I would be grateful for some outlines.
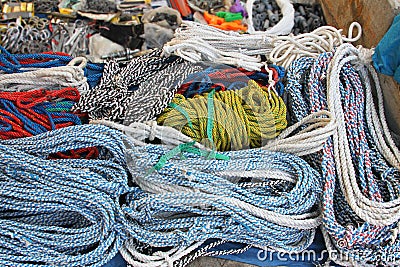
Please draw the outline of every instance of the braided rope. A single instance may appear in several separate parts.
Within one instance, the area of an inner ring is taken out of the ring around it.
[[[84,126],[64,128],[28,138],[0,141],[0,197],[1,201],[0,218],[2,226],[0,230],[1,240],[0,262],[2,266],[24,267],[31,266],[102,266],[114,257],[125,239],[121,226],[124,219],[118,200],[119,196],[128,190],[126,165],[123,152],[124,146],[120,135],[104,127]],[[101,147],[112,153],[112,157],[104,155],[97,160],[70,159],[66,160],[50,160],[46,158],[52,153],[93,146]]]
[[[105,64],[103,75],[99,84],[92,90],[83,95],[74,109],[83,112],[87,112],[92,120],[104,119],[121,122],[126,119],[126,124],[136,121],[143,121],[153,119],[167,106],[180,84],[189,74],[198,70],[197,66],[193,66],[178,57],[160,57],[162,51],[158,50],[154,50],[148,54],[135,58],[126,65],[120,67],[118,63],[114,61],[110,61]]]
[[[38,134],[43,132],[73,125],[77,125],[82,124],[77,114],[73,114],[69,112],[74,103],[78,101],[79,97],[79,92],[74,88],[63,88],[65,89],[48,91],[42,89],[26,92],[11,92],[13,93],[4,92],[0,93],[0,120],[1,124],[0,131],[0,138],[3,139],[26,137]]]
[[[365,266],[369,264],[396,264],[400,256],[395,252],[399,247],[397,232],[399,216],[399,190],[396,182],[399,177],[399,153],[390,137],[383,113],[382,94],[375,71],[369,66],[364,66],[367,62],[364,57],[365,52],[345,43],[339,47],[335,53],[327,53],[320,55],[317,59],[303,58],[294,62],[288,72],[288,91],[291,96],[292,120],[298,121],[309,113],[329,109],[336,121],[338,128],[334,131],[333,138],[329,138],[323,149],[321,170],[325,178],[324,197],[324,227],[326,243],[329,250],[337,250],[345,255],[338,259],[339,263]],[[371,81],[368,72],[372,76],[377,91],[379,108],[377,112],[373,102]],[[357,70],[350,64],[356,64]],[[338,182],[340,187],[335,187]]]
[[[172,40],[163,46],[163,50],[166,55],[174,54],[192,62],[207,61],[222,64],[232,65],[243,68],[247,70],[255,70],[259,71],[264,65],[261,61],[259,55],[266,55],[267,61],[285,68],[289,67],[290,63],[299,58],[305,56],[317,57],[320,53],[330,51],[335,47],[347,42],[356,42],[362,35],[360,23],[354,22],[349,26],[349,37],[342,36],[342,30],[329,26],[322,26],[310,33],[306,33],[295,36],[291,35],[285,36],[278,36],[265,33],[259,34],[242,34],[220,30],[214,27],[194,22],[184,21],[179,29],[177,29]],[[353,29],[357,27],[357,36],[353,37]]]
[[[337,29],[331,26],[321,26],[310,33],[306,33],[295,36],[291,35],[285,36],[277,36],[272,41],[273,48],[269,55],[269,58],[273,64],[277,64],[287,69],[293,61],[305,56],[310,57],[318,57],[320,53],[332,51],[335,47],[339,46],[345,42],[355,42],[361,38],[362,32],[361,24],[354,22],[349,27],[349,35],[346,37],[342,35],[342,29]],[[357,28],[357,36],[353,38],[353,32],[354,28]]]
[[[100,266],[112,258],[119,248],[125,257],[133,256],[133,261],[145,261],[150,264],[153,258],[159,263],[161,258],[171,266],[171,255],[177,263],[209,238],[248,243],[260,247],[269,247],[289,251],[301,251],[310,245],[314,236],[314,229],[322,222],[316,206],[320,197],[319,175],[301,159],[291,155],[257,150],[246,150],[216,155],[216,159],[231,157],[229,161],[204,159],[197,154],[205,155],[187,143],[171,150],[156,145],[136,146],[122,134],[103,126],[84,125],[64,128],[27,138],[0,141],[0,147],[2,160],[0,164],[0,196],[2,203],[0,219],[7,227],[0,229],[0,234],[6,238],[2,242],[5,257],[0,257],[1,264],[5,266],[30,266],[31,262],[62,266]],[[93,160],[70,159],[48,160],[51,154],[87,147],[99,147],[99,159]],[[137,250],[137,241],[157,249],[152,257],[147,257]],[[126,166],[130,171],[134,183],[141,187],[129,187]],[[170,253],[158,251],[163,247],[174,247]],[[173,155],[179,149],[184,155],[185,160]]]
[[[45,69],[40,69],[28,72],[20,73],[0,74],[0,89],[3,91],[25,91],[42,87],[49,89],[56,87],[54,86],[67,87],[77,87],[81,93],[85,92],[88,88],[87,79],[81,66],[74,66],[75,61],[71,61],[69,66],[56,67]]]
[[[313,229],[319,224],[318,212],[304,213],[300,215],[288,215],[292,212],[298,214],[309,209],[314,201],[318,199],[311,196],[304,197],[294,188],[302,188],[303,180],[298,182],[290,193],[296,200],[286,194],[284,199],[274,195],[280,189],[267,187],[262,190],[263,186],[257,186],[244,189],[239,184],[228,182],[236,180],[240,177],[273,177],[278,180],[286,177],[293,181],[304,175],[298,172],[290,178],[282,172],[268,174],[265,164],[276,162],[287,170],[288,164],[294,167],[293,163],[299,159],[292,156],[263,151],[249,151],[233,152],[226,154],[231,157],[231,161],[205,160],[185,154],[187,161],[173,158],[162,168],[155,173],[149,173],[149,160],[157,161],[159,157],[169,153],[160,147],[153,146],[131,149],[128,154],[134,161],[128,160],[128,164],[137,184],[146,191],[152,192],[144,198],[136,199],[140,196],[131,195],[130,198],[136,197],[135,205],[125,207],[126,213],[137,218],[142,218],[138,223],[150,231],[142,231],[137,239],[142,242],[151,242],[151,246],[173,246],[179,248],[179,253],[175,254],[176,250],[168,254],[160,253],[148,257],[138,256],[134,243],[127,243],[124,257],[135,266],[137,262],[145,262],[141,266],[151,266],[152,259],[158,262],[153,266],[170,266],[178,255],[183,255],[200,241],[212,238],[220,238],[224,240],[251,244],[260,247],[270,246],[280,250],[293,251],[300,251],[308,247],[314,235]],[[281,236],[276,240],[276,231],[283,231],[287,234],[287,241],[283,241]],[[318,183],[316,179],[304,188],[311,186],[318,191]],[[224,215],[234,216],[230,219],[217,216],[219,209]],[[276,201],[268,200],[264,192],[276,192],[270,196]],[[277,156],[278,161],[264,158],[266,155]],[[136,227],[130,230],[137,236],[139,231]],[[246,215],[235,208],[236,204],[239,209],[247,210]],[[287,200],[289,206],[278,208]],[[272,216],[268,210],[280,211]],[[296,168],[306,166],[304,162],[299,163]],[[181,216],[187,212],[193,215],[189,217]],[[246,235],[246,231],[252,231],[251,237]],[[233,196],[225,197],[225,193],[230,195],[236,191]],[[279,206],[271,207],[270,203],[275,203]],[[288,156],[286,163],[281,160]],[[301,201],[300,207],[294,203]],[[235,213],[243,214],[236,218]],[[243,198],[246,202],[241,202],[241,193]],[[262,170],[258,175],[256,169]],[[301,199],[307,202],[306,207]],[[263,231],[255,230],[255,226]],[[295,236],[301,238],[294,241]],[[154,156],[149,159],[149,153]],[[278,228],[272,227],[276,223]],[[164,259],[164,264],[159,263]],[[240,166],[246,168],[240,170]]]
[[[239,90],[218,92],[214,94],[210,93],[202,95],[197,95],[191,99],[187,99],[178,94],[174,98],[171,103],[157,119],[157,122],[177,129],[197,142],[202,142],[210,136],[217,150],[221,151],[236,150],[248,147],[254,148],[262,146],[265,140],[275,138],[286,126],[286,107],[282,99],[273,92],[273,90],[261,88],[256,82],[250,80],[248,86]],[[213,125],[212,129],[209,129],[210,120],[212,120]],[[210,99],[214,105],[209,105]],[[208,114],[211,113],[212,119]]]
[[[332,117],[330,112],[326,111],[321,111],[310,114],[293,125],[282,131],[278,137],[267,141],[266,145],[261,148],[271,151],[283,152],[293,154],[300,156],[309,155],[321,150],[328,138],[332,135],[336,125],[335,121]],[[151,121],[144,123],[133,123],[127,126],[104,120],[93,120],[89,123],[96,124],[101,124],[124,132],[127,136],[135,145],[144,146],[147,141],[153,141],[156,139],[160,140],[163,145],[172,148],[181,144],[193,142],[193,139],[187,136],[180,131],[168,126],[159,126],[156,121]],[[209,149],[201,144],[196,142],[193,146],[206,150]],[[298,131],[299,127],[302,130]]]
[[[1,52],[0,57],[0,71],[7,73],[15,73],[24,72],[46,68],[49,68],[66,66],[74,59],[69,55],[64,53],[48,52],[37,54],[11,54],[1,46],[0,47]],[[103,69],[102,64],[95,64],[87,62],[83,69],[88,82],[90,87],[94,87],[100,79]]]

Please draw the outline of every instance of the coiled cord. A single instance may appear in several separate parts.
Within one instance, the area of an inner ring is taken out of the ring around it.
[[[158,123],[163,125],[170,126],[177,129],[197,142],[202,142],[207,138],[215,145],[215,149],[222,151],[236,150],[250,147],[251,148],[261,147],[266,140],[276,137],[286,126],[286,107],[282,99],[270,88],[262,88],[255,82],[250,80],[247,87],[237,90],[217,92],[213,92],[202,95],[197,95],[191,99],[187,99],[178,94],[174,98],[171,103],[157,119]]]

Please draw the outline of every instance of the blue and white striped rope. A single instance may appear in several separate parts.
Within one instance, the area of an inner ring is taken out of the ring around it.
[[[157,251],[172,247],[183,250],[211,238],[246,243],[260,247],[271,247],[281,250],[294,252],[306,249],[313,241],[315,230],[321,222],[319,207],[321,187],[318,174],[303,160],[293,155],[262,150],[245,150],[215,155],[228,160],[205,159],[205,153],[189,144],[184,144],[173,150],[157,145],[134,146],[121,132],[100,125],[80,125],[52,131],[28,138],[0,141],[0,223],[5,226],[0,229],[1,242],[0,257],[0,266],[100,266],[112,258],[118,250],[125,251],[123,245],[143,243]],[[53,153],[87,147],[99,147],[100,158],[95,160],[71,159],[49,160],[48,156]],[[130,257],[128,252],[123,255],[128,260],[138,260]],[[134,246],[127,251],[135,251]],[[179,157],[174,151],[181,152]]]
[[[129,191],[127,184],[127,173],[123,150],[122,138],[117,132],[111,131],[106,127],[80,126],[60,129],[32,137],[5,141],[0,141],[0,222],[2,226],[0,230],[0,265],[17,267],[40,266],[102,266],[114,257],[122,245],[125,238],[122,226],[125,219],[118,202],[120,195]],[[48,155],[59,151],[92,146],[101,147],[112,155],[95,160],[84,160],[74,159],[52,160],[47,159]]]

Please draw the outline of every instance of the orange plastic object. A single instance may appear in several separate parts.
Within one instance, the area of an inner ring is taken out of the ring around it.
[[[241,31],[247,31],[247,27],[243,25],[233,22],[225,22],[219,25],[211,25],[213,26],[220,29],[224,30]]]
[[[225,22],[224,18],[219,17],[215,15],[213,15],[211,14],[206,11],[203,14],[204,18],[210,26],[211,25],[219,25]]]

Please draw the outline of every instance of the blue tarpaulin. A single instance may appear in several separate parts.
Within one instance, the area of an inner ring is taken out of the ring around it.
[[[388,31],[384,36],[375,49],[373,57],[374,66],[378,72],[390,76],[394,76],[394,79],[400,84],[400,14],[395,17],[395,18],[391,26]]]

